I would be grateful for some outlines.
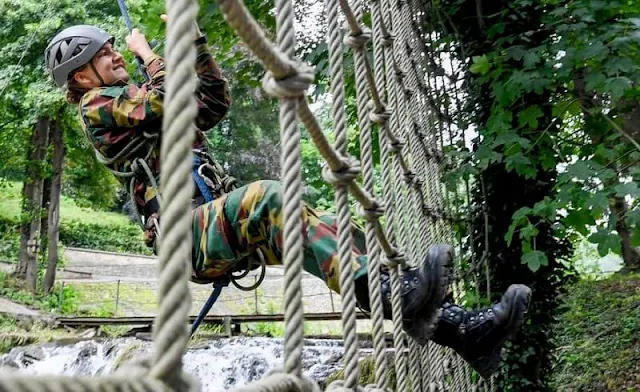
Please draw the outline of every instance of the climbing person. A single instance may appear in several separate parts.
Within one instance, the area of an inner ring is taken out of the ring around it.
[[[155,243],[162,202],[158,187],[160,167],[160,134],[162,130],[164,87],[166,73],[164,59],[154,52],[141,32],[134,28],[126,39],[129,50],[143,62],[149,80],[140,86],[131,82],[122,56],[114,47],[114,37],[96,26],[78,25],[64,29],[53,38],[45,50],[46,66],[56,84],[65,89],[68,102],[78,107],[81,125],[99,160],[117,176],[128,189],[143,222],[146,241],[150,246]],[[283,216],[281,183],[276,181],[258,181],[236,188],[232,180],[211,157],[208,151],[205,133],[223,119],[231,103],[228,86],[209,50],[206,37],[198,31],[194,38],[197,50],[197,104],[196,135],[193,147],[193,177],[195,182],[192,217],[193,245],[191,254],[193,283],[212,283],[232,272],[253,267],[248,261],[260,249],[268,265],[281,264]],[[451,302],[448,287],[453,256],[452,246],[438,244],[430,247],[420,265],[404,270],[401,279],[402,312],[405,331],[421,344],[431,341],[454,349],[484,377],[488,377],[499,366],[502,343],[519,330],[530,301],[531,289],[522,285],[510,285],[498,303],[482,310],[468,310]],[[325,281],[330,289],[339,293],[339,268],[336,217],[332,214],[303,205],[304,235],[304,270]],[[370,311],[366,246],[362,230],[354,222],[352,256],[357,304],[365,311]],[[391,319],[391,288],[389,271],[383,266],[380,271],[384,318]]]

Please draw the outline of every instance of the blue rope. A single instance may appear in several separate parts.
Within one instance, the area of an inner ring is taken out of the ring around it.
[[[191,327],[191,331],[190,336],[194,336],[193,335],[203,320],[217,300],[221,293],[223,287],[227,286],[227,284],[213,283],[213,290],[210,296],[205,304],[202,308],[199,314],[194,322]]]
[[[117,0],[121,13],[124,19],[126,25],[130,33],[133,29],[133,25],[129,15],[125,0]],[[138,64],[138,71],[144,76],[146,83],[150,80],[149,76],[143,67],[143,59],[136,55],[136,59]]]
[[[198,173],[198,169],[201,163],[199,156],[194,156],[193,167],[193,174],[194,180],[203,197],[205,198],[205,202],[210,202],[214,200],[213,196],[208,186],[202,177]]]

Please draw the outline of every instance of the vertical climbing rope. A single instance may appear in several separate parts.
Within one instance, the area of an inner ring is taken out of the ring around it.
[[[191,200],[193,193],[193,183],[191,179],[191,149],[195,134],[195,120],[197,113],[197,103],[193,92],[196,88],[195,67],[196,57],[195,42],[196,34],[194,22],[199,7],[195,0],[167,0],[167,62],[166,99],[161,148],[161,193],[165,201],[163,208],[161,225],[163,236],[159,249],[158,272],[158,296],[160,303],[153,327],[153,337],[156,350],[150,375],[175,387],[179,381],[174,378],[181,371],[183,355],[189,335],[186,321],[190,310],[191,298],[187,284],[190,273],[189,267],[192,241],[191,228]]]
[[[351,215],[349,210],[347,181],[336,182],[336,199],[339,237],[338,242],[340,265],[340,291],[343,297],[342,306],[342,315],[345,353],[344,358],[344,388],[356,388],[358,379],[358,344],[356,330],[356,306],[351,251],[352,253]],[[326,0],[328,44],[331,84],[333,125],[336,135],[335,145],[337,152],[343,156],[347,156],[348,139],[347,120],[345,108],[346,104],[344,94],[343,50],[340,29],[338,24],[339,6],[337,0]],[[346,173],[334,173],[335,178]],[[354,180],[348,176],[343,180]]]
[[[370,118],[371,112],[367,97],[367,67],[365,54],[366,44],[371,37],[369,32],[364,30],[360,27],[363,14],[361,0],[352,1],[353,9],[344,0],[340,2],[352,32],[344,40],[354,51],[355,60],[358,116],[360,125],[361,158],[363,165],[363,181],[364,189],[374,195],[374,176],[372,138],[372,130]],[[375,357],[375,380],[378,387],[383,389],[387,388],[387,376],[384,334],[384,319],[380,286],[380,251],[375,235],[375,228],[372,221],[367,220],[365,228],[365,234],[368,253],[368,281],[372,323],[372,333]],[[376,118],[382,122],[386,122],[386,116]],[[373,89],[370,84],[368,89]]]
[[[280,98],[280,115],[281,137],[283,144],[281,155],[282,178],[284,193],[283,201],[284,207],[284,224],[283,237],[284,241],[283,260],[286,284],[284,289],[285,307],[285,346],[284,350],[285,360],[284,368],[286,372],[294,374],[298,377],[302,377],[302,359],[304,315],[302,301],[302,287],[301,282],[303,251],[302,220],[302,193],[300,132],[296,115],[302,94],[293,94],[287,98],[282,94],[275,94],[271,94]],[[291,0],[276,0],[277,39],[280,50],[289,58],[293,57],[295,46],[294,16]],[[274,81],[276,85],[281,81],[287,81],[286,76],[296,76],[292,75],[274,75]]]

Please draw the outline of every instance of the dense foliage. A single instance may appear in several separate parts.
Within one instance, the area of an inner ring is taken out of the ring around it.
[[[640,384],[640,315],[637,308],[640,303],[640,276],[636,275],[620,276],[598,281],[583,281],[573,286],[563,301],[563,313],[559,320],[558,329],[555,340],[558,347],[551,386],[555,391],[623,391],[632,390]]]
[[[614,252],[622,256],[629,271],[640,267],[636,248],[640,243],[638,224],[638,138],[636,117],[638,113],[638,33],[640,10],[636,2],[614,1],[512,1],[485,2],[459,1],[425,2],[424,29],[435,32],[431,48],[451,51],[461,66],[462,79],[458,85],[459,92],[449,92],[445,99],[461,102],[451,110],[457,129],[474,129],[478,135],[471,144],[457,143],[447,150],[452,169],[445,174],[450,191],[460,190],[460,184],[469,183],[469,209],[457,207],[460,217],[471,217],[471,225],[456,225],[460,238],[469,238],[469,267],[495,300],[511,282],[526,283],[534,289],[534,300],[527,327],[514,341],[498,380],[500,390],[546,390],[554,344],[549,339],[558,309],[558,297],[574,272],[570,263],[571,243],[585,237],[597,245],[601,256]],[[484,278],[474,266],[488,260],[491,286],[487,287]]]

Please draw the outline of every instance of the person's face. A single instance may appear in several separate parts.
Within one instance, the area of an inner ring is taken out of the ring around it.
[[[104,85],[113,85],[119,82],[129,82],[129,75],[126,70],[123,56],[113,48],[113,46],[108,42],[98,51],[91,61],[94,65],[95,69],[104,82]],[[82,85],[88,88],[99,87],[103,85],[97,77],[89,64],[87,64],[80,70],[75,73],[74,78]]]

